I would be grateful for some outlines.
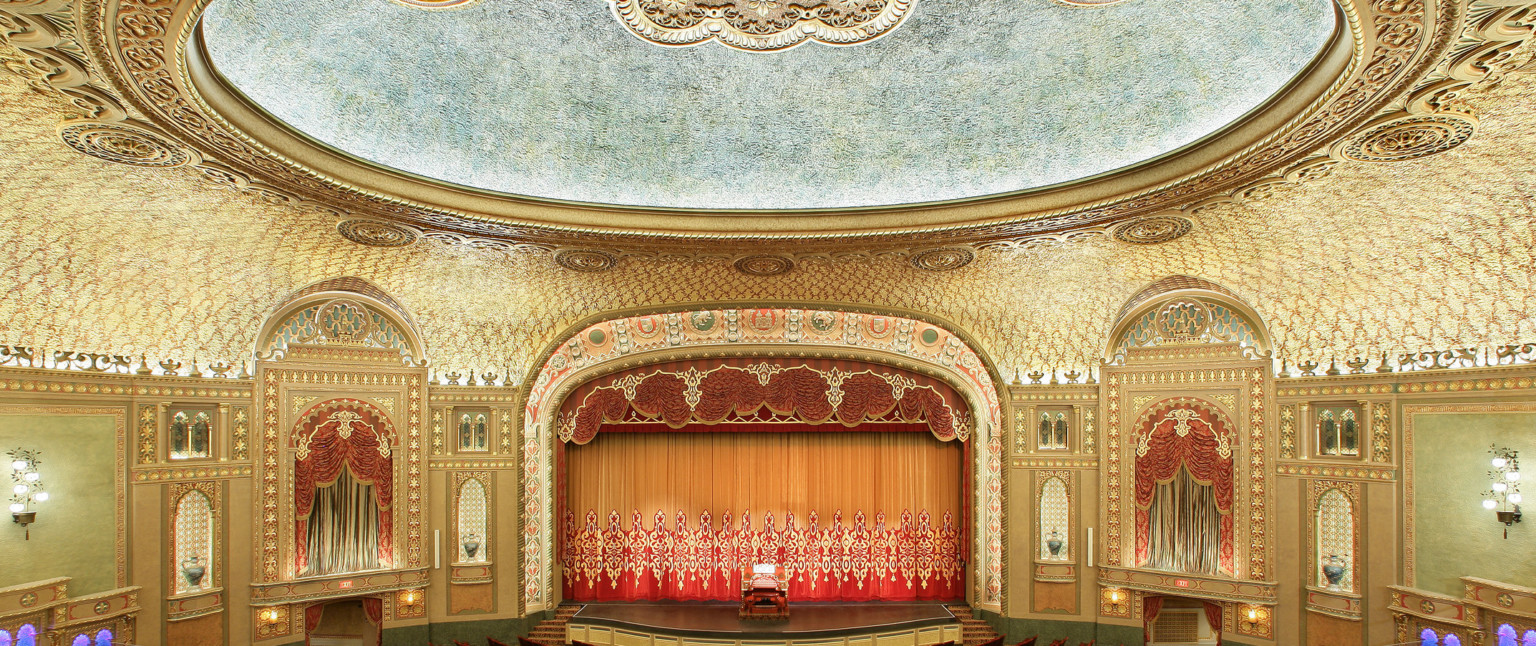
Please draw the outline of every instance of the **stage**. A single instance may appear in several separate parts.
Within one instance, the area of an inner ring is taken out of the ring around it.
[[[738,644],[749,646],[769,644],[813,644],[817,646],[923,646],[961,639],[961,622],[941,603],[904,602],[880,603],[806,602],[790,604],[790,618],[783,620],[740,619],[738,613],[741,604],[724,602],[659,602],[618,602],[585,604],[567,623],[568,639],[597,645],[648,646],[665,644],[671,646]]]

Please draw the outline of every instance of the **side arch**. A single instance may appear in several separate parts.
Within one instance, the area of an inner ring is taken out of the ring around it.
[[[556,603],[554,572],[554,452],[561,406],[582,384],[616,373],[654,363],[714,357],[791,357],[825,359],[852,359],[895,367],[943,381],[964,397],[975,427],[970,440],[975,442],[971,488],[975,492],[972,513],[973,559],[970,567],[972,604],[1000,610],[1003,596],[1003,479],[1000,380],[994,367],[970,340],[946,323],[918,315],[852,310],[833,306],[721,304],[714,307],[602,314],[572,327],[551,347],[524,386],[523,463],[523,593],[527,611],[546,609]]]

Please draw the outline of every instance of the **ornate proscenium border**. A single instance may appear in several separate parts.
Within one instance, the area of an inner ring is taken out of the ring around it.
[[[946,243],[956,259],[979,247],[1016,245],[1033,238],[1079,232],[1139,241],[1141,234],[1177,230],[1161,223],[1127,230],[1120,226],[1146,217],[1181,218],[1216,204],[1263,193],[1274,184],[1324,175],[1337,160],[1389,161],[1430,155],[1452,148],[1474,133],[1477,121],[1454,101],[1460,94],[1525,60],[1520,47],[1531,35],[1521,16],[1527,4],[1478,0],[1339,0],[1339,28],[1309,69],[1258,111],[1191,147],[1107,175],[1039,190],[944,203],[846,210],[715,213],[566,203],[464,189],[362,163],[279,126],[223,83],[209,64],[196,36],[198,20],[209,0],[73,0],[22,0],[6,3],[0,13],[12,25],[5,36],[25,60],[16,65],[36,86],[53,88],[76,105],[81,115],[61,125],[60,138],[83,153],[142,167],[192,167],[213,180],[280,202],[322,208],[351,223],[341,232],[364,244],[399,245],[424,237],[553,251],[573,247],[661,251],[691,255],[761,253],[776,245],[804,254],[875,247],[914,257]],[[586,256],[606,268],[616,252],[588,250]],[[700,239],[717,240],[701,251]]]
[[[996,370],[968,339],[949,326],[905,316],[830,309],[757,306],[753,307],[600,315],[571,327],[546,352],[536,375],[524,385],[525,400],[522,449],[523,602],[528,613],[547,608],[554,603],[554,455],[558,415],[564,400],[585,382],[630,368],[665,361],[729,355],[745,357],[806,357],[858,360],[892,366],[946,382],[965,397],[975,420],[973,478],[973,598],[976,605],[998,611],[1003,607],[1003,500],[1001,408]]]

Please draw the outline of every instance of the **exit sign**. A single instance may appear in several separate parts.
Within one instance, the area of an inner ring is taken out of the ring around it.
[[[348,589],[353,587],[354,582],[351,580],[346,580],[338,582],[338,588],[343,589]]]
[[[1190,587],[1190,581],[1182,579],[1175,579],[1174,583],[1177,587],[1186,588]]]

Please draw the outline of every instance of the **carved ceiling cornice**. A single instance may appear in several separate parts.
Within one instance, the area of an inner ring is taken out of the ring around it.
[[[1454,148],[1476,132],[1477,116],[1458,100],[1464,93],[1530,58],[1522,46],[1531,35],[1530,2],[1443,0],[1346,0],[1340,4],[1340,30],[1309,70],[1256,113],[1188,149],[1114,173],[1050,189],[929,206],[772,213],[799,228],[767,231],[756,211],[728,215],[559,203],[478,192],[394,173],[327,150],[281,127],[222,83],[201,53],[196,24],[208,0],[13,0],[0,5],[0,32],[16,53],[5,56],[6,67],[68,98],[81,113],[59,124],[61,142],[86,154],[137,167],[192,168],[213,181],[281,203],[321,209],[337,216],[339,234],[361,244],[398,247],[425,238],[475,245],[548,251],[567,268],[603,272],[625,256],[735,260],[740,271],[786,272],[808,257],[901,256],[923,270],[945,271],[967,265],[978,250],[1040,245],[1108,235],[1127,244],[1161,243],[1188,232],[1194,214],[1216,205],[1268,195],[1278,185],[1323,177],[1340,161],[1383,162],[1418,158]]]

